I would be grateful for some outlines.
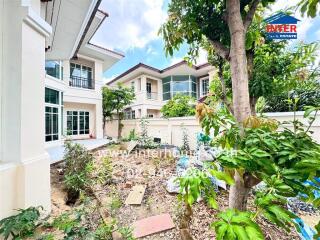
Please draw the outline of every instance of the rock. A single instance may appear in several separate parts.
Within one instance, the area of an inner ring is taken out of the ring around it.
[[[125,184],[125,188],[131,188],[133,184],[131,183],[133,182],[126,182]]]
[[[112,239],[115,240],[124,240],[124,239],[120,233],[118,232],[113,232],[112,235]]]
[[[177,181],[177,177],[171,177],[167,182],[166,186],[166,190],[170,193],[178,193],[180,192],[180,188],[179,181]]]

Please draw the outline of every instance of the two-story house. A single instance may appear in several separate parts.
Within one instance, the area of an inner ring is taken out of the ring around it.
[[[183,94],[191,96],[197,99],[201,98],[207,94],[209,89],[209,82],[213,77],[216,72],[215,68],[208,63],[196,66],[194,65],[190,66],[185,60],[161,70],[141,63],[136,65],[109,82],[107,85],[111,87],[115,87],[119,83],[134,89],[136,97],[133,103],[128,106],[125,111],[125,119],[131,119],[145,117],[152,118],[161,117],[160,110],[164,104],[176,94]]]
[[[89,42],[107,15],[98,9],[102,0],[2,0],[0,4],[0,197],[0,220],[14,213],[16,209],[34,206],[42,206],[49,212],[51,207],[50,184],[50,159],[46,149],[47,145],[61,144],[63,135],[68,135],[72,139],[85,138],[102,138],[102,120],[101,97],[102,73],[124,56]]]
[[[123,55],[90,43],[91,38],[108,15],[108,14],[98,9],[93,18],[91,23],[81,37],[83,40],[77,48],[77,52],[71,60],[57,60],[55,54],[51,54],[50,50],[47,51],[45,68],[46,72],[45,85],[45,141],[47,146],[57,145],[61,144],[64,138],[76,139],[103,138],[102,109],[102,92],[101,92],[103,73],[115,63],[124,57]],[[47,18],[52,17],[47,14]]]

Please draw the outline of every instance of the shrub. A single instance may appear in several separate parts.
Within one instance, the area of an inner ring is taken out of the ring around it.
[[[64,213],[59,216],[55,218],[51,226],[57,229],[58,229],[64,233],[64,239],[86,239],[86,237],[90,234],[91,234],[90,230],[85,226],[83,226],[82,222],[82,218],[84,215],[84,211],[80,210],[77,210],[73,212]]]
[[[316,178],[320,177],[320,144],[314,141],[310,135],[310,129],[315,120],[320,107],[307,107],[304,116],[309,123],[307,127],[295,118],[292,122],[293,130],[284,127],[283,131],[277,131],[278,126],[274,120],[252,116],[247,118],[240,127],[228,110],[222,108],[215,111],[208,111],[201,121],[202,126],[206,134],[213,134],[211,145],[222,148],[216,159],[226,172],[210,171],[212,175],[221,180],[223,176],[226,182],[232,186],[229,195],[237,200],[237,206],[229,205],[230,209],[218,215],[219,220],[212,225],[216,232],[217,239],[264,239],[256,222],[259,215],[272,223],[288,231],[294,224],[295,215],[286,209],[287,197],[303,196],[303,200],[312,204],[316,207],[320,207],[320,201],[315,194],[318,184]],[[250,189],[261,181],[265,183],[266,187],[255,195],[255,212],[246,209],[246,203]],[[202,188],[190,186],[190,192],[185,192],[194,196],[188,198],[190,206],[201,192]],[[198,178],[192,181],[200,186],[202,180],[200,174]],[[245,191],[238,191],[236,196],[234,186],[242,187]],[[290,102],[295,110],[298,101],[294,100]],[[238,208],[242,211],[234,211],[233,208]],[[311,185],[305,185],[306,180]],[[228,179],[233,181],[228,183]]]
[[[152,138],[148,136],[148,126],[149,122],[145,119],[142,118],[140,121],[140,127],[141,131],[140,135],[138,139],[139,145],[140,147],[148,149],[151,148],[156,148],[157,146],[156,142],[155,144]]]
[[[182,145],[180,149],[181,151],[186,153],[190,151],[189,137],[187,129],[183,124],[181,124],[182,136]]]
[[[296,107],[297,107],[297,111],[303,111],[306,106],[319,106],[320,104],[320,92],[319,90],[307,91],[301,90],[297,90],[289,93],[285,93],[281,95],[275,96],[271,96],[266,98],[266,105],[264,111],[265,112],[286,112],[293,111],[292,107],[288,104],[288,99],[292,100],[296,98],[299,98],[299,100]]]
[[[171,99],[161,108],[161,112],[165,118],[175,117],[194,116],[195,114],[195,99],[192,97],[186,95],[178,94]]]
[[[103,184],[110,183],[112,179],[112,174],[113,168],[110,159],[110,157],[106,156],[104,157],[102,157],[100,162],[94,166],[93,170],[93,174],[92,174],[94,178],[96,183]]]
[[[5,218],[0,221],[0,236],[2,236],[5,240],[10,238],[15,239],[21,239],[34,236],[35,230],[39,224],[40,212],[39,210],[43,208],[41,207],[30,207],[26,209],[19,209],[18,212],[20,212],[16,215]]]
[[[72,204],[78,199],[80,192],[86,192],[91,184],[92,179],[91,174],[93,170],[93,155],[88,151],[82,145],[68,141],[65,144],[65,153],[64,157],[65,163],[65,167],[64,182],[67,189],[68,195],[67,204]]]

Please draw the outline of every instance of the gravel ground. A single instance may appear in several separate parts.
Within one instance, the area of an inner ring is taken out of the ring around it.
[[[119,156],[112,156],[113,174],[113,183],[99,191],[99,196],[107,202],[110,201],[110,194],[111,190],[117,192],[117,196],[122,203],[121,207],[112,212],[113,217],[116,218],[121,226],[129,226],[135,221],[144,218],[163,213],[169,213],[177,226],[179,225],[179,220],[183,211],[176,194],[170,194],[165,190],[165,185],[168,178],[175,174],[176,164],[174,159],[169,158],[165,161],[161,161],[156,157],[149,158],[142,156],[137,152],[134,152],[127,157]],[[210,224],[215,220],[216,211],[207,207],[205,203],[202,201],[193,206],[193,215],[191,225],[191,234],[195,240],[204,240],[215,239],[215,235],[214,231],[209,229]],[[64,204],[65,194],[61,185],[62,176],[59,172],[60,167],[57,165],[52,167],[51,176],[52,174],[52,189],[53,215],[57,215],[71,208]],[[286,239],[294,240],[299,238],[294,229],[289,233],[280,229],[261,218],[258,221],[267,239],[274,240],[282,240]],[[146,192],[141,206],[128,206],[124,204],[125,200],[129,193],[132,186],[138,184],[143,184],[147,186]],[[176,228],[171,230],[140,239],[147,240],[158,240],[181,239],[178,227]],[[226,191],[221,190],[217,195],[217,200],[221,209],[227,208],[228,203],[228,195]],[[252,204],[253,200],[251,196],[248,202],[248,209],[255,211]],[[98,155],[99,151],[94,154]]]

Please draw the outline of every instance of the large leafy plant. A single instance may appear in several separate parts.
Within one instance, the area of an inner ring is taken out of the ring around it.
[[[30,207],[26,209],[19,209],[17,215],[11,216],[7,218],[2,219],[0,222],[0,237],[3,237],[5,240],[10,239],[23,239],[28,237],[32,237],[34,234],[36,229],[40,222],[39,220],[40,216],[40,211],[41,207]]]
[[[314,204],[315,208],[320,206],[320,200],[315,195],[315,191],[319,185],[315,178],[320,176],[320,145],[312,139],[310,129],[319,111],[320,107],[307,107],[304,116],[309,124],[305,126],[295,118],[290,124],[294,127],[288,128],[288,121],[282,126],[284,131],[278,131],[279,123],[273,120],[260,117],[248,117],[242,125],[238,124],[226,108],[214,109],[204,104],[200,104],[197,108],[197,114],[206,133],[214,136],[211,145],[223,148],[217,159],[218,163],[226,170],[219,176],[217,169],[209,171],[211,175],[224,180],[230,185],[234,182],[227,180],[232,177],[226,173],[231,173],[234,178],[236,174],[246,183],[244,187],[249,191],[253,186],[262,181],[267,186],[255,194],[255,203],[257,211],[253,213],[245,209],[241,211],[230,209],[218,215],[219,220],[212,225],[217,234],[217,239],[264,239],[260,229],[256,222],[257,217],[263,217],[280,227],[288,231],[295,225],[293,220],[298,217],[283,207],[287,202],[287,197],[294,197],[299,196],[304,200]],[[210,202],[214,203],[215,194],[207,190],[209,182],[203,172],[191,176],[186,175],[180,181],[186,202],[190,205],[202,194],[210,193]],[[252,176],[255,182],[246,182],[247,176]],[[298,101],[296,99],[292,104],[296,105]],[[313,184],[305,184],[306,180]]]

